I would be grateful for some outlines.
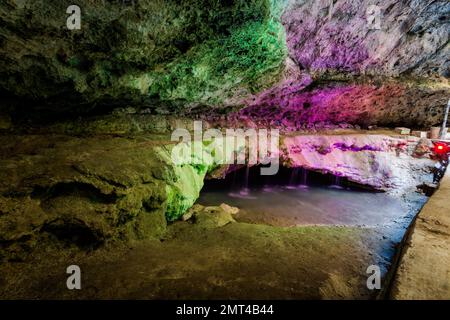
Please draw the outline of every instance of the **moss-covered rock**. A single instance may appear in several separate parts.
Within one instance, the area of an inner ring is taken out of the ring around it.
[[[442,110],[448,100],[449,54],[448,17],[450,6],[447,0],[440,0],[433,3],[386,1],[378,5],[382,16],[380,28],[373,29],[366,16],[373,4],[370,0],[338,0],[333,2],[309,0],[229,0],[225,1],[199,0],[174,1],[154,0],[126,1],[78,0],[82,18],[80,30],[68,30],[66,9],[72,1],[30,0],[5,0],[0,5],[0,93],[8,98],[2,105],[0,112],[13,115],[13,125],[21,119],[47,121],[66,119],[75,122],[72,129],[76,131],[78,116],[88,114],[107,114],[116,108],[162,115],[223,115],[247,107],[245,116],[251,115],[258,122],[298,129],[304,126],[319,126],[323,123],[348,123],[364,125],[414,126],[418,127],[434,125],[442,121]],[[130,120],[129,125],[118,125],[115,129],[118,133],[146,130],[149,126],[160,127]],[[9,121],[0,121],[0,129],[10,127]],[[98,127],[107,127],[108,119],[103,123],[97,121]]]
[[[164,69],[136,76],[130,76],[125,80],[143,93],[158,97],[161,101],[181,101],[185,103],[201,103],[213,106],[222,105],[231,99],[243,98],[247,95],[257,92],[277,80],[286,55],[284,27],[273,18],[266,22],[252,22],[239,27],[232,27],[228,38],[209,40],[194,48],[183,56],[166,65]]]
[[[280,72],[287,50],[283,27],[280,22],[281,2],[270,0],[252,0],[212,1],[208,0],[168,1],[157,0],[123,1],[80,0],[76,3],[81,9],[81,30],[67,30],[66,21],[69,16],[66,11],[71,1],[55,1],[47,0],[25,1],[6,0],[0,4],[0,41],[0,88],[8,93],[21,98],[33,99],[34,103],[26,105],[28,111],[39,101],[45,100],[44,107],[53,111],[85,111],[93,107],[93,103],[103,105],[108,109],[124,102],[144,104],[156,108],[167,103],[221,104],[229,97],[256,90],[276,80],[274,76]]]
[[[172,163],[171,152],[173,145],[166,141],[154,141],[148,136],[131,138],[109,137],[77,137],[50,135],[42,136],[1,136],[0,177],[0,244],[5,259],[22,258],[25,253],[31,250],[38,239],[55,238],[67,245],[75,245],[85,248],[95,248],[107,241],[126,240],[160,237],[164,234],[167,222],[181,217],[186,210],[194,204],[203,185],[208,166],[188,165],[177,166]]]

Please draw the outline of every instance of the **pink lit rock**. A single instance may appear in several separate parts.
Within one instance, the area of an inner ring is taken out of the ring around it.
[[[345,177],[352,181],[379,189],[398,193],[407,188],[413,188],[430,178],[430,169],[435,163],[427,157],[419,158],[411,152],[419,142],[419,138],[408,141],[391,136],[375,134],[370,135],[362,134],[351,134],[349,135],[300,135],[284,138],[283,142],[285,151],[284,158],[287,165],[293,167],[301,167],[311,170],[330,173],[341,177]],[[328,152],[324,153],[319,151],[317,146],[328,146]]]

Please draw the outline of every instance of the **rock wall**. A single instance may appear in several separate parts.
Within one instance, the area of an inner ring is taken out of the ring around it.
[[[428,140],[410,136],[399,136],[390,131],[380,132],[368,132],[364,133],[348,130],[340,133],[324,133],[312,135],[299,133],[282,136],[279,149],[280,166],[292,168],[304,168],[309,170],[344,178],[361,186],[365,186],[373,190],[385,191],[397,195],[416,190],[418,186],[426,182],[432,182],[432,169],[435,163],[432,157],[432,144]],[[211,169],[208,175],[209,178],[221,178],[240,167],[235,165],[210,165]],[[206,154],[219,154],[222,143],[205,145]],[[258,154],[256,145],[246,146],[245,152],[247,156]],[[227,158],[231,152],[225,148]],[[215,149],[217,145],[220,149]]]
[[[246,101],[247,108],[237,114],[238,118],[250,119],[293,130],[343,123],[355,124],[363,126],[374,125],[394,126],[399,124],[416,127],[428,127],[441,123],[443,111],[450,94],[448,80],[450,73],[449,55],[450,5],[447,1],[344,1],[290,1],[282,16],[282,22],[285,27],[291,67],[288,75],[279,84]],[[379,9],[379,26],[369,23],[368,15],[374,12],[370,7],[376,3]]]
[[[390,0],[378,1],[363,0],[353,1],[340,0],[334,1],[321,0],[317,1],[291,0],[283,15],[283,22],[287,30],[287,43],[290,51],[290,55],[299,66],[316,74],[322,74],[337,72],[348,72],[354,74],[366,74],[390,76],[409,75],[419,78],[426,77],[449,77],[448,45],[450,4],[446,1],[419,1],[415,0],[401,1]],[[374,21],[367,18],[373,15]]]
[[[301,167],[346,178],[351,181],[377,189],[387,191],[391,193],[402,194],[406,189],[415,190],[417,186],[426,182],[431,182],[431,169],[435,162],[429,158],[430,152],[425,152],[418,155],[416,151],[419,145],[421,150],[429,149],[428,143],[413,137],[405,138],[382,134],[348,134],[346,135],[299,135],[284,138],[283,145],[284,150],[283,154],[285,165],[292,167]]]
[[[235,100],[273,82],[273,77],[280,72],[286,54],[285,33],[279,19],[280,11],[278,2],[269,0],[235,1],[169,1],[155,0],[123,1],[81,0],[76,3],[81,8],[82,25],[80,30],[71,31],[66,28],[66,9],[73,2],[44,0],[23,1],[7,0],[0,3],[1,38],[0,57],[0,87],[13,97],[27,98],[24,108],[29,111],[37,107],[55,112],[79,112],[91,109],[94,103],[102,105],[106,110],[129,103],[148,106],[161,113],[173,112],[188,108],[190,103],[213,106],[223,104],[225,99]]]
[[[110,241],[140,239],[152,237],[158,238],[165,232],[166,222],[177,218],[193,205],[199,194],[207,168],[203,166],[174,166],[170,159],[172,145],[144,138],[113,138],[109,136],[90,138],[80,138],[58,135],[35,135],[19,136],[1,136],[0,169],[0,259],[21,259],[39,243],[48,238],[58,239],[65,244],[91,249]]]
[[[390,293],[390,298],[397,300],[427,300],[431,299],[438,300],[446,300],[450,299],[450,289],[449,285],[450,277],[450,257],[449,253],[450,249],[449,241],[450,233],[450,219],[448,213],[450,210],[448,199],[450,194],[450,173],[448,170],[442,180],[439,188],[425,205],[419,214],[414,224],[411,228],[409,236],[402,251],[402,255],[392,285],[392,289]]]
[[[7,0],[0,3],[0,89],[5,97],[1,106],[0,119],[34,116],[52,120],[77,117],[87,113],[103,114],[128,105],[157,114],[211,115],[211,109],[221,114],[245,108],[235,116],[297,129],[306,126],[318,126],[346,122],[353,124],[404,125],[425,127],[439,123],[449,95],[449,20],[450,5],[447,0],[419,1],[320,0],[184,1],[165,1],[155,0],[123,1],[79,0],[78,4],[82,10],[82,30],[71,31],[66,28],[66,9],[71,1],[27,0]],[[378,13],[380,21],[370,22],[367,16]],[[378,4],[379,12],[373,9],[374,4]]]

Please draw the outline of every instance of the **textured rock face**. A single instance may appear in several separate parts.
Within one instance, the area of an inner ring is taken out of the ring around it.
[[[224,99],[245,95],[262,86],[278,73],[286,55],[284,30],[278,18],[278,5],[269,0],[237,1],[169,1],[151,0],[129,1],[97,1],[83,0],[76,3],[81,8],[82,24],[81,30],[71,31],[66,28],[66,8],[73,3],[69,1],[54,2],[49,0],[23,1],[7,0],[0,5],[0,20],[2,24],[0,31],[1,46],[0,50],[1,74],[0,86],[8,92],[21,97],[43,99],[46,103],[55,102],[60,109],[66,105],[99,103],[116,105],[125,102],[163,108],[169,108],[179,100],[185,105],[192,102],[209,105],[223,103]]]
[[[203,166],[174,166],[170,160],[171,145],[145,139],[133,139],[104,137],[88,138],[77,138],[65,136],[19,136],[9,137],[3,136],[1,140],[0,227],[0,258],[18,259],[35,246],[37,242],[48,237],[56,238],[68,244],[75,244],[83,248],[94,248],[110,240],[119,240],[140,239],[160,236],[165,232],[166,222],[177,218],[194,203],[199,194],[207,168]]]
[[[279,153],[280,165],[291,168],[300,168],[345,178],[350,181],[362,186],[399,195],[407,191],[416,190],[417,186],[427,182],[432,182],[432,169],[435,163],[431,156],[432,143],[425,139],[409,136],[399,136],[389,132],[361,133],[349,131],[338,134],[291,134],[281,138]],[[208,175],[209,178],[224,178],[229,172],[238,168],[234,165],[228,166],[224,165],[211,170]],[[211,145],[205,148],[207,153],[212,154],[212,149]]]
[[[450,4],[446,1],[383,1],[379,3],[379,25],[376,29],[368,20],[372,1],[291,1],[283,14],[282,21],[286,29],[289,54],[292,62],[302,71],[248,101],[248,107],[238,114],[237,118],[249,118],[255,121],[292,130],[317,126],[322,127],[331,124],[347,123],[367,126],[373,124],[388,126],[399,124],[420,127],[426,127],[438,124],[442,121],[442,113],[450,92],[448,84],[449,70],[449,21]]]
[[[386,76],[410,75],[418,77],[449,77],[449,22],[450,4],[446,1],[401,1],[389,0],[376,2],[367,0],[351,1],[340,0],[336,1],[312,1],[292,0],[283,16],[283,23],[287,28],[287,42],[291,56],[301,67],[315,73],[338,72],[345,72],[369,74],[380,74]],[[372,6],[378,4],[379,11]],[[373,20],[367,18],[373,16]]]
[[[323,128],[334,125],[345,124],[357,125],[365,127],[376,125],[391,127],[401,124],[406,126],[425,128],[442,123],[444,107],[448,98],[448,90],[444,88],[434,90],[425,86],[396,82],[378,83],[335,83],[331,82],[317,87],[305,88],[305,90],[297,91],[291,87],[273,88],[269,91],[262,94],[256,99],[250,102],[247,107],[230,117],[241,120],[250,120],[265,126],[272,126],[281,128],[287,131],[295,131],[300,129]]]
[[[0,3],[0,88],[11,97],[11,102],[4,101],[2,108],[14,113],[17,109],[17,98],[26,99],[19,104],[27,112],[47,110],[54,114],[74,115],[94,109],[98,112],[108,112],[118,106],[133,104],[138,108],[161,114],[204,114],[206,109],[250,108],[243,114],[257,120],[272,120],[276,112],[276,122],[286,121],[291,128],[328,123],[340,123],[427,126],[439,123],[442,117],[441,107],[448,100],[450,7],[449,1],[383,1],[378,4],[379,12],[369,0],[307,1],[294,0],[212,1],[166,1],[152,0],[130,1],[78,1],[82,14],[82,29],[70,32],[66,27],[68,1],[55,2],[47,0],[29,1],[8,0]]]
[[[419,185],[425,182],[431,182],[431,169],[434,163],[426,154],[422,154],[421,158],[414,157],[416,148],[420,143],[420,139],[412,137],[408,139],[378,134],[370,135],[354,134],[352,135],[323,135],[315,136],[303,135],[286,137],[283,143],[285,164],[292,167],[300,167],[344,177],[354,182],[374,188],[400,194],[407,189],[414,189]]]

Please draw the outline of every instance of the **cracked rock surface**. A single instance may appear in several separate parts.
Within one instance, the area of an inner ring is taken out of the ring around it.
[[[373,28],[367,17],[371,10],[371,1],[254,0],[250,1],[174,1],[146,0],[130,2],[80,0],[78,4],[82,10],[82,30],[70,31],[65,26],[69,2],[44,0],[28,1],[7,0],[0,3],[0,89],[6,98],[0,111],[0,124],[8,122],[9,117],[53,120],[92,113],[109,113],[115,108],[133,105],[139,111],[145,110],[157,114],[205,115],[214,110],[220,114],[242,109],[246,110],[242,116],[294,128],[343,122],[361,125],[404,125],[424,127],[440,123],[442,116],[442,108],[447,102],[449,90],[449,20],[450,4],[446,1],[384,1],[379,4],[380,20],[379,28]]]

